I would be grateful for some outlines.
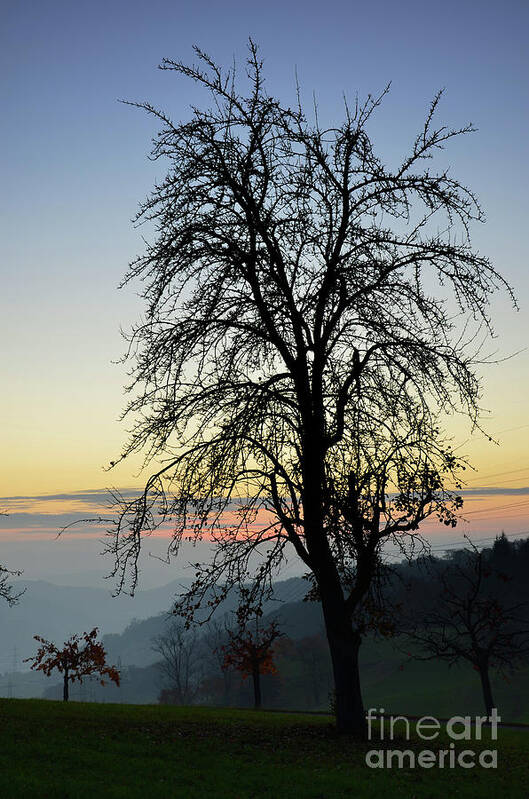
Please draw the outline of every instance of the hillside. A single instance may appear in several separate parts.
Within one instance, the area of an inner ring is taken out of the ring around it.
[[[479,676],[467,665],[449,667],[443,662],[423,662],[411,660],[404,652],[399,639],[385,639],[366,637],[359,652],[365,707],[383,707],[392,713],[432,714],[442,717],[463,713],[480,714],[483,708]],[[266,675],[262,678],[264,703],[266,707],[281,709],[328,711],[332,687],[332,673],[330,660],[322,630],[321,610],[315,603],[286,603],[264,618],[265,625],[270,618],[278,618],[281,629],[291,634],[278,645],[275,660],[279,672],[275,675]],[[157,703],[161,689],[167,686],[156,663],[158,657],[152,649],[152,638],[166,628],[168,618],[165,613],[142,621],[135,621],[120,635],[104,636],[110,662],[121,662],[123,679],[120,689],[110,684],[103,688],[96,683],[72,686],[72,700],[129,703]],[[493,688],[504,721],[529,723],[529,666],[506,678],[492,673]],[[209,688],[195,699],[199,703],[250,707],[253,701],[251,680],[241,680],[237,674],[225,675],[227,684],[211,662],[202,677]],[[49,681],[36,693],[55,700],[61,697],[61,684]]]

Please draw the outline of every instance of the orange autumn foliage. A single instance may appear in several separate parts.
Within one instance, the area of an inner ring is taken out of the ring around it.
[[[274,651],[272,647],[273,642],[281,635],[274,621],[267,628],[261,631],[257,629],[255,633],[249,630],[244,630],[236,632],[229,631],[230,644],[224,648],[225,654],[223,668],[233,668],[241,673],[244,680],[255,673],[264,674],[276,674],[277,670],[273,661]]]
[[[32,662],[31,669],[39,670],[48,676],[56,669],[63,675],[64,691],[64,700],[68,700],[68,682],[78,681],[82,683],[83,678],[97,674],[101,677],[101,685],[105,685],[104,675],[119,686],[120,680],[120,674],[115,666],[111,666],[106,663],[106,653],[102,643],[97,641],[98,628],[94,628],[91,632],[73,635],[63,644],[63,648],[59,649],[55,644],[37,635],[33,636],[41,645],[35,656],[24,660]]]

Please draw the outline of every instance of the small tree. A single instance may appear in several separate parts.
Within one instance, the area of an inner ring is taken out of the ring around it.
[[[479,673],[486,712],[490,716],[494,703],[489,671],[493,667],[501,673],[513,670],[529,657],[529,604],[518,600],[515,591],[510,591],[511,577],[493,567],[492,552],[480,552],[474,547],[458,553],[451,561],[445,562],[427,558],[424,563],[433,588],[428,610],[416,616],[411,628],[406,631],[408,639],[419,646],[419,652],[411,656],[420,660],[444,660],[451,665],[465,660]]]
[[[25,660],[32,662],[31,669],[43,671],[48,677],[56,668],[63,676],[63,701],[69,701],[69,682],[78,681],[82,684],[83,678],[96,674],[101,677],[101,685],[105,685],[104,676],[106,676],[118,686],[120,682],[120,674],[117,668],[106,664],[106,653],[102,643],[97,641],[98,628],[94,628],[91,632],[71,636],[60,649],[53,643],[37,635],[33,637],[41,644],[35,656]]]
[[[153,639],[152,649],[161,656],[160,668],[168,683],[166,688],[161,695],[167,703],[182,705],[192,704],[199,690],[201,673],[199,666],[198,640],[195,631],[185,631],[183,625],[173,623],[165,634],[157,636]]]
[[[277,624],[274,620],[266,629],[260,631],[256,621],[255,632],[241,626],[238,631],[228,631],[229,643],[225,648],[224,669],[233,668],[242,673],[243,679],[252,676],[254,692],[254,708],[260,708],[262,704],[260,674],[273,674],[277,673],[273,658],[274,652],[272,646],[275,640],[282,635],[278,628]]]

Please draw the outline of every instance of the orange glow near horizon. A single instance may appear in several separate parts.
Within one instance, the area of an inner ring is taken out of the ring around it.
[[[79,539],[103,538],[106,530],[104,523],[97,524],[94,520],[105,516],[105,508],[100,504],[81,501],[74,496],[63,499],[21,498],[4,502],[8,516],[4,517],[0,534],[3,541],[18,540],[22,537],[31,540],[55,539],[62,525],[56,518],[62,514],[74,515],[86,521],[75,525],[63,533],[64,537]],[[457,528],[450,528],[440,524],[434,516],[422,523],[421,530],[426,538],[432,535],[437,538],[460,539],[465,535],[483,534],[494,535],[503,532],[514,534],[529,533],[529,490],[525,493],[515,493],[474,494],[464,496],[464,505]],[[270,524],[273,520],[272,513],[262,510],[256,520],[249,526],[249,530],[256,531]],[[172,536],[171,527],[168,523],[148,536],[153,538],[169,540]],[[223,520],[228,527],[236,522],[235,512],[229,511],[224,514]],[[206,527],[202,537],[205,542],[213,540]],[[34,526],[28,525],[27,516],[34,517]],[[19,514],[23,514],[23,519],[16,519]]]

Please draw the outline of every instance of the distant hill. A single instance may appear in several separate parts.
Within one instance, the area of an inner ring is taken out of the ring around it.
[[[180,593],[186,581],[178,579],[162,587],[139,591],[132,597],[126,595],[112,596],[111,589],[56,585],[45,581],[17,581],[13,584],[16,590],[26,589],[18,604],[10,608],[6,603],[0,604],[0,627],[2,634],[0,653],[0,673],[17,670],[26,670],[30,667],[21,661],[33,654],[37,648],[32,636],[37,634],[59,643],[74,633],[98,627],[102,635],[121,634],[133,621],[149,619],[169,612],[176,595]],[[146,653],[147,644],[153,636],[160,632],[160,622],[154,621],[152,634],[146,626],[145,634],[134,628],[123,641],[122,662],[145,666],[152,661]],[[268,609],[279,608],[282,602],[300,598],[307,591],[307,583],[298,577],[277,583],[275,591],[276,601],[267,605]],[[223,612],[231,611],[235,605],[235,596],[224,603]],[[145,643],[138,643],[138,653],[133,652],[135,635]]]
[[[306,603],[286,600],[301,598],[307,593],[307,583],[299,578],[292,578],[277,583],[274,590],[274,598],[265,604],[264,609],[265,622],[269,619],[276,618],[282,631],[291,638],[296,639],[319,633],[323,628],[323,621],[320,606],[316,603]],[[169,612],[170,602],[165,612],[143,620],[133,619],[123,632],[107,634],[102,638],[108,655],[108,660],[114,663],[120,658],[122,664],[140,667],[148,666],[156,661],[157,656],[152,649],[152,639],[163,633],[174,618]],[[216,613],[216,618],[220,618],[234,610],[237,598],[231,597],[226,600]],[[198,635],[203,629],[198,627]]]
[[[399,645],[399,639],[374,639],[368,635],[361,646],[361,670],[365,707],[385,707],[387,711],[445,716],[463,713],[479,714],[482,709],[479,681],[469,665],[450,668],[445,663],[410,661]],[[283,638],[287,649],[277,655],[278,674],[263,677],[263,694],[265,703],[268,707],[324,710],[328,708],[332,684],[330,660],[325,645],[321,609],[318,603],[280,600],[269,603],[263,622],[275,618],[292,643]],[[110,662],[120,664],[123,679],[121,688],[109,684],[102,689],[96,681],[72,686],[71,700],[109,702],[156,703],[165,681],[156,664],[157,656],[152,649],[152,639],[163,632],[172,617],[166,611],[141,620],[132,620],[123,631],[107,634],[103,638]],[[493,684],[502,715],[509,721],[529,721],[527,699],[529,695],[529,668],[525,668],[506,681],[493,674]],[[41,696],[57,699],[61,697],[61,685],[55,674],[50,680],[38,674],[6,674],[7,669],[0,677],[0,694],[19,696]],[[229,703],[239,706],[251,705],[251,683],[234,678]],[[286,597],[302,597],[307,585],[299,579],[277,584],[276,595]],[[322,642],[321,652],[306,647],[309,640]],[[52,608],[49,602],[43,612]]]
[[[122,632],[133,618],[144,619],[167,610],[171,606],[175,593],[179,591],[182,583],[180,579],[162,587],[138,592],[134,598],[124,595],[112,597],[110,590],[94,588],[59,586],[43,581],[21,581],[14,583],[15,589],[27,588],[17,605],[10,607],[5,603],[0,604],[0,624],[2,631],[0,654],[0,672],[12,671],[15,655],[17,669],[29,668],[20,661],[34,653],[36,645],[32,636],[38,634],[59,643],[74,633],[85,631],[97,626],[102,634]]]
[[[102,590],[61,587],[45,583],[33,583],[17,608],[0,607],[0,618],[6,631],[0,671],[0,692],[4,695],[61,697],[61,687],[55,676],[48,681],[38,675],[12,674],[12,657],[5,640],[26,631],[28,638],[17,638],[32,647],[31,636],[35,631],[59,641],[71,633],[99,625],[110,662],[121,666],[123,680],[120,688],[88,682],[72,691],[72,699],[109,702],[156,702],[165,683],[152,647],[153,638],[162,633],[173,618],[168,611],[182,583],[174,581],[161,589],[139,592],[136,598],[112,597]],[[379,638],[369,635],[364,638],[360,653],[361,680],[366,707],[384,707],[391,713],[428,714],[441,717],[464,713],[480,714],[483,704],[478,676],[469,665],[449,666],[444,662],[411,660],[401,638]],[[301,601],[307,593],[308,583],[298,577],[276,583],[273,599],[266,603],[263,624],[275,618],[285,636],[278,641],[275,659],[278,671],[263,677],[263,699],[268,707],[325,710],[332,692],[332,670],[324,633],[321,607],[318,603]],[[249,705],[253,701],[250,682],[233,673],[227,681],[209,640],[198,641],[201,660],[197,668],[202,687],[196,701],[211,704]],[[494,693],[503,718],[510,721],[529,721],[529,665],[505,677],[492,673]],[[388,599],[394,605],[404,600],[413,607],[421,607],[427,597],[428,582],[421,578],[417,563],[396,566],[395,579],[388,584]],[[527,565],[529,561],[529,541],[509,545],[502,541],[491,550],[498,565],[513,579],[522,600],[527,598]],[[232,623],[236,598],[232,596],[220,609]],[[451,553],[449,561],[456,563],[461,553]],[[19,643],[18,656],[24,656],[24,651]],[[198,628],[198,638],[207,630]]]

